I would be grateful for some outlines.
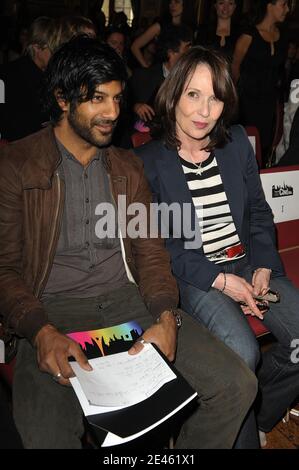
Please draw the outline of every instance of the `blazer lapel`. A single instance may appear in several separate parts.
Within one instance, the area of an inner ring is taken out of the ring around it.
[[[196,247],[199,248],[202,246],[202,241],[199,227],[199,223],[191,195],[177,152],[169,150],[165,147],[163,147],[161,158],[157,159],[157,169],[159,173],[160,185],[160,200],[167,203],[169,205],[176,203],[180,206],[181,223],[180,224],[181,228],[180,237],[186,240],[195,240],[197,244]]]
[[[181,206],[185,203],[192,203],[192,199],[179,159],[177,152],[174,150],[170,150],[163,146],[161,158],[157,159],[157,165],[159,172],[160,176],[164,186],[163,191],[165,190],[167,197],[169,203],[178,202]]]

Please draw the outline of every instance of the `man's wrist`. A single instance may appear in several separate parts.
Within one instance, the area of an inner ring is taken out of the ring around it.
[[[162,320],[163,322],[163,317],[166,318],[167,314],[171,315],[174,319],[176,323],[177,328],[179,329],[182,325],[182,317],[179,310],[171,308],[171,309],[165,311],[156,319],[156,323],[161,323]]]

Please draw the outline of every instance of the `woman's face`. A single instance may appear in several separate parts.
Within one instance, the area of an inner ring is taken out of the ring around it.
[[[218,18],[224,19],[228,19],[231,18],[234,13],[236,8],[236,4],[235,0],[216,0],[215,5],[216,13]]]
[[[107,43],[122,57],[124,53],[125,45],[125,38],[123,34],[118,32],[112,32],[107,39]]]
[[[185,88],[179,101],[176,107],[176,124],[177,136],[182,143],[192,140],[202,140],[208,137],[215,126],[223,111],[224,103],[216,98],[214,94],[211,71],[207,65],[201,64],[196,67],[192,77],[186,81]]]
[[[183,0],[171,0],[169,3],[169,9],[170,13],[173,18],[176,17],[181,16],[183,13]]]
[[[275,22],[282,23],[286,18],[287,14],[290,10],[289,11],[288,1],[286,0],[277,0],[275,4],[269,3],[268,4],[268,11],[272,16]]]

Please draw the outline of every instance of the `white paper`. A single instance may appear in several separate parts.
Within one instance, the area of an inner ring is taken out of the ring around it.
[[[126,352],[111,355],[90,360],[89,362],[94,370],[89,372],[84,370],[74,361],[71,365],[83,391],[90,405],[104,407],[125,407],[134,405],[150,397],[165,384],[176,378],[176,376],[160,355],[151,344],[146,344],[141,352],[135,355],[130,355]]]
[[[83,412],[86,417],[104,413],[108,413],[112,411],[116,411],[120,409],[126,408],[125,406],[117,407],[103,407],[99,406],[91,405],[88,401],[77,378],[75,377],[69,379],[82,408]]]

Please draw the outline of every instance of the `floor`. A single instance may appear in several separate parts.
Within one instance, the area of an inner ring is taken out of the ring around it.
[[[299,418],[291,414],[289,416],[289,420],[285,419],[278,424],[271,432],[266,435],[267,441],[267,445],[262,449],[299,449]],[[299,402],[294,409],[299,411]]]
[[[299,416],[297,417],[290,413],[284,420],[280,421],[277,425],[271,432],[266,435],[267,445],[262,449],[299,449]],[[273,343],[273,338],[271,338],[271,335],[266,335],[264,339],[261,339],[260,343],[262,352],[271,347]],[[298,404],[294,406],[294,409],[299,411],[299,401]]]

